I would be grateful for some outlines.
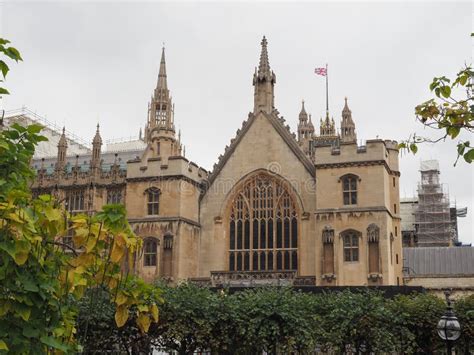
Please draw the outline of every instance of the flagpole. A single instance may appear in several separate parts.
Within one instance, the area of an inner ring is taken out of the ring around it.
[[[328,65],[326,62],[326,110],[327,114],[329,112],[328,107]]]

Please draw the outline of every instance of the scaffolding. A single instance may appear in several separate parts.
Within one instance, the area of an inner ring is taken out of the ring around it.
[[[420,170],[421,174],[421,181],[418,185],[418,205],[415,214],[415,222],[418,246],[451,246],[455,241],[456,235],[453,226],[450,209],[449,195],[439,178],[440,173],[438,161],[434,160],[422,162]]]

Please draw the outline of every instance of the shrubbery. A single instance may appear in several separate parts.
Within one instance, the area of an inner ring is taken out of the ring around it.
[[[190,354],[199,350],[207,350],[217,354],[256,354],[264,352],[271,353],[296,353],[305,354],[315,350],[340,352],[351,348],[355,351],[376,352],[432,353],[444,347],[436,332],[436,324],[445,310],[445,302],[434,295],[421,293],[385,298],[381,292],[372,290],[356,292],[347,291],[318,294],[305,293],[287,288],[272,287],[249,289],[231,294],[225,290],[216,291],[190,284],[184,283],[174,288],[159,285],[165,302],[160,308],[160,322],[151,325],[148,334],[141,334],[133,321],[129,321],[123,329],[117,330],[112,318],[113,312],[108,310],[108,319],[98,311],[93,316],[97,320],[90,323],[93,344],[84,344],[86,348],[103,351],[107,349],[110,334],[122,335],[121,342],[130,341],[128,348],[135,353],[142,351],[146,354],[152,346],[168,351],[175,351],[180,354]],[[455,311],[462,325],[462,336],[455,344],[460,351],[474,350],[469,342],[474,336],[474,295],[455,301]],[[122,349],[126,349],[128,344],[123,344]],[[102,321],[102,329],[98,324]]]

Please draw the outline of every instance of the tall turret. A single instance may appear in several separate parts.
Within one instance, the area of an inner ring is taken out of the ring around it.
[[[268,113],[272,112],[274,108],[274,85],[276,81],[276,76],[270,68],[267,47],[267,41],[264,35],[261,44],[261,49],[260,60],[258,69],[256,68],[253,78],[254,92],[254,113],[261,111]]]
[[[65,127],[63,127],[62,134],[57,145],[58,149],[56,166],[56,170],[59,174],[60,173],[64,170],[66,163],[66,154],[68,145],[65,133]]]
[[[100,135],[99,128],[99,124],[97,124],[97,127],[95,135],[92,142],[92,153],[91,166],[91,170],[95,171],[100,167],[101,153],[102,139]]]
[[[150,131],[156,128],[174,131],[174,109],[167,84],[167,79],[165,55],[165,50],[163,47],[161,58],[157,84],[150,101],[148,109],[148,119],[146,133],[146,138],[150,139]]]
[[[342,112],[341,131],[341,141],[344,142],[356,142],[357,138],[355,130],[355,124],[353,120],[352,119],[352,115],[351,111],[348,106],[347,101],[347,96],[345,99],[345,104]]]
[[[163,47],[162,51],[160,64],[157,84],[148,107],[148,116],[144,140],[149,146],[149,152],[151,157],[160,157],[165,160],[167,157],[181,155],[182,145],[176,138],[174,120],[174,105],[168,88],[165,55],[165,50]]]
[[[327,110],[325,120],[320,119],[320,136],[329,136],[333,137],[336,136],[335,125],[334,118],[330,119],[329,117],[329,113]]]
[[[309,155],[310,151],[310,143],[314,136],[314,126],[311,119],[311,115],[308,115],[305,109],[305,104],[303,99],[302,103],[302,107],[299,115],[298,132],[298,143],[305,153]]]

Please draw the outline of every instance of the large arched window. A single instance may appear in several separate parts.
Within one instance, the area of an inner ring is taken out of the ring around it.
[[[150,215],[158,215],[159,213],[159,206],[160,190],[154,187],[153,187],[146,190],[147,198],[147,214]]]
[[[157,242],[155,238],[149,237],[151,238],[146,238],[144,244],[144,266],[156,266],[157,264]]]
[[[297,270],[298,265],[297,254],[298,232],[298,218],[295,203],[288,192],[287,188],[279,181],[266,174],[259,174],[249,179],[235,196],[231,206],[229,224],[229,271],[262,271]]]

